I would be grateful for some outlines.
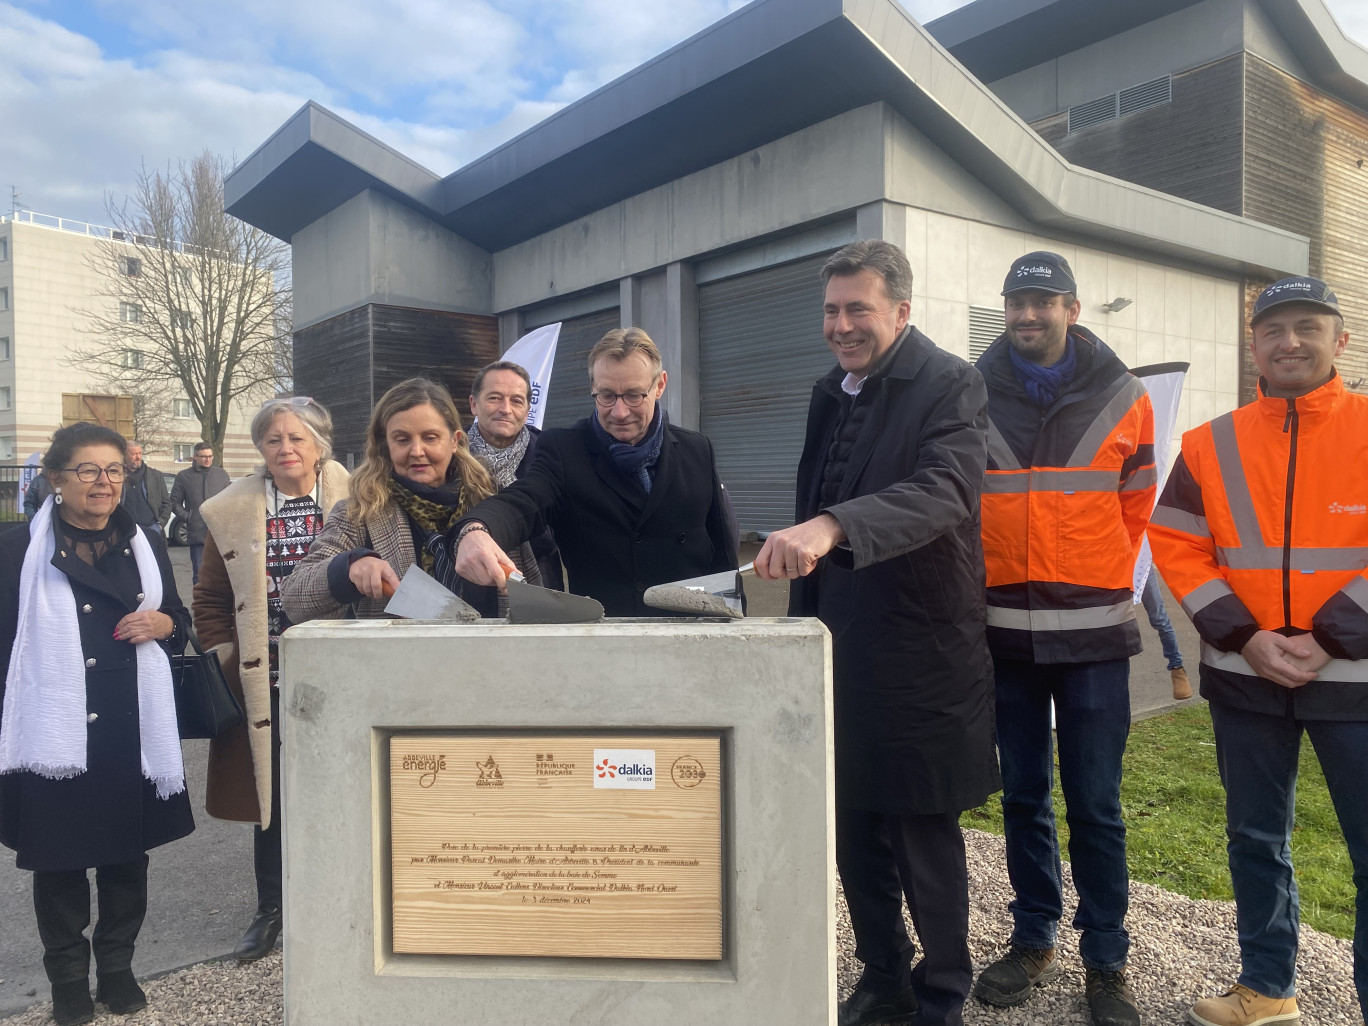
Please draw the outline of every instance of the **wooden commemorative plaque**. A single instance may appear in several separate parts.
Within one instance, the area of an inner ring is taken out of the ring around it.
[[[400,953],[720,960],[722,951],[721,781],[719,736],[463,734],[399,734],[390,738],[390,771],[393,951]]]

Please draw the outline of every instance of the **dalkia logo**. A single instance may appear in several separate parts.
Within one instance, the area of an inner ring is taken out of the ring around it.
[[[1344,504],[1337,502],[1333,502],[1329,504],[1328,511],[1331,513],[1341,513],[1353,515],[1361,515],[1368,514],[1368,505],[1362,504]]]
[[[639,789],[655,789],[655,751],[631,749],[594,749],[594,788]]]

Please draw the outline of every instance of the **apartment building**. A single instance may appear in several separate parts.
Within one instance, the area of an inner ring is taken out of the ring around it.
[[[186,398],[170,398],[168,410],[143,410],[131,395],[120,395],[110,382],[80,363],[79,350],[91,342],[97,317],[129,319],[143,315],[136,305],[112,299],[107,268],[117,236],[111,228],[25,211],[0,217],[0,462],[23,462],[31,453],[44,451],[55,428],[80,420],[103,422],[129,436],[155,422],[156,428],[146,431],[147,462],[171,475],[190,465],[191,452],[201,430]],[[249,437],[250,410],[235,409],[225,441],[223,463],[232,477],[247,472],[258,460]],[[137,249],[129,244],[127,257],[117,260],[119,273],[138,272]],[[130,348],[125,356],[130,370],[139,367],[144,356]]]

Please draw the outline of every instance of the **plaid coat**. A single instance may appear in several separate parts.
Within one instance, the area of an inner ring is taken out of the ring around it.
[[[383,611],[388,600],[361,598],[353,604],[341,601],[333,593],[329,584],[329,568],[335,557],[356,549],[370,549],[387,562],[401,579],[415,560],[412,530],[408,518],[396,503],[389,502],[378,512],[359,524],[346,514],[349,500],[343,499],[334,506],[321,532],[312,544],[308,554],[281,586],[282,606],[293,624],[326,618],[379,618],[388,615]],[[536,560],[529,546],[523,543],[507,553],[529,583],[540,584],[541,579]],[[506,615],[506,598],[500,595],[498,615]]]

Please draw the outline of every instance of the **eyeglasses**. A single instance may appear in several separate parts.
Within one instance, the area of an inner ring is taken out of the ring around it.
[[[639,408],[650,393],[637,391],[622,393],[600,391],[591,394],[598,406],[604,409],[612,409],[619,399],[632,409]]]
[[[74,473],[79,481],[86,483],[94,483],[98,481],[101,474],[105,475],[110,483],[119,483],[125,478],[125,467],[121,464],[112,464],[103,468],[93,463],[83,463],[74,467],[63,468],[63,470]]]

